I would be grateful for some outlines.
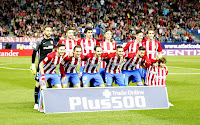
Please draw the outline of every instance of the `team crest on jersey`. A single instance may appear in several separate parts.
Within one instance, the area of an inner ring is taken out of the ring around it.
[[[53,44],[53,40],[50,40],[50,43]]]

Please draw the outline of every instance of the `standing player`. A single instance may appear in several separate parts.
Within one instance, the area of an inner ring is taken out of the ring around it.
[[[125,54],[123,50],[123,47],[121,46],[117,46],[116,53],[110,53],[106,59],[107,64],[105,70],[105,79],[107,86],[107,87],[111,87],[113,82],[113,79],[115,79],[115,84],[118,84],[120,86],[124,86],[124,82],[122,72],[121,74],[121,69],[120,67],[126,55]]]
[[[98,72],[97,69],[102,60],[106,58],[108,55],[108,53],[102,53],[102,49],[101,46],[97,45],[94,48],[94,53],[87,54],[85,57],[85,60],[87,60],[86,64],[83,70],[83,74],[82,79],[83,87],[88,87],[89,82],[93,79],[94,81],[94,86],[104,87],[104,83],[102,78]]]
[[[145,65],[150,65],[150,62],[148,58],[146,57],[148,56],[144,56],[145,54],[145,48],[142,46],[140,46],[137,52],[138,53],[129,53],[127,58],[126,56],[126,61],[123,65],[122,69],[122,73],[124,77],[125,86],[128,86],[128,82],[130,77],[133,77],[133,81],[134,79],[135,81],[136,82],[138,86],[142,86],[143,85],[142,82],[141,76],[138,70],[135,69],[138,69],[141,63],[141,62],[145,62],[147,64]]]
[[[139,47],[142,46],[143,34],[144,33],[140,30],[137,30],[136,33],[135,38],[136,36],[136,39],[128,42],[124,48],[124,51],[128,50],[128,53],[137,53]]]
[[[52,32],[52,28],[49,26],[45,26],[44,31],[44,36],[41,38],[37,39],[36,43],[36,47],[35,45],[33,49],[32,59],[32,63],[31,70],[33,74],[37,74],[35,76],[36,83],[34,95],[35,99],[35,102],[34,109],[38,109],[38,100],[39,86],[40,88],[39,81],[39,65],[40,63],[47,55],[48,54],[52,52],[55,44],[53,39],[50,37]],[[38,51],[39,58],[37,67],[37,71],[36,73],[35,66],[35,62],[36,54]]]
[[[85,57],[81,55],[82,51],[82,49],[80,45],[77,45],[74,47],[73,54],[70,58],[70,56],[65,57],[61,63],[60,68],[62,74],[63,72],[62,77],[65,78],[61,80],[62,82],[62,88],[67,88],[67,85],[70,80],[71,80],[71,81],[74,86],[74,87],[79,88],[80,86],[80,80],[78,76],[77,69],[77,67]]]
[[[97,40],[93,38],[92,39],[93,32],[91,27],[86,27],[84,31],[84,33],[86,37],[87,38],[85,38],[78,40],[77,45],[80,45],[82,48],[82,53],[84,56],[90,53],[93,53],[93,50],[97,42]],[[83,69],[86,63],[87,62],[82,62],[80,68],[79,73],[79,77],[81,77],[83,72]]]
[[[101,46],[104,54],[105,53],[107,52],[110,53],[116,52],[116,44],[114,40],[112,38],[112,32],[108,29],[106,29],[106,31],[104,35],[105,39],[105,41],[98,42],[97,44]],[[99,72],[101,75],[104,80],[105,78],[105,72],[106,62],[104,61],[102,61],[100,67]]]
[[[56,69],[57,67],[61,62],[63,58],[63,56],[65,52],[65,45],[61,43],[60,42],[57,46],[57,52],[53,52],[47,55],[39,65],[40,72],[39,76],[40,86],[41,89],[45,89],[46,87],[46,83],[47,81],[51,83],[52,87],[53,85],[57,88],[61,88],[61,84],[60,79],[56,72]]]
[[[71,52],[73,52],[73,48],[77,45],[77,41],[76,41],[73,39],[74,33],[73,29],[68,28],[66,31],[66,36],[67,36],[65,40],[65,38],[60,40],[58,43],[62,43],[65,44],[66,53],[67,55]]]
[[[150,60],[153,59],[157,59],[157,55],[159,59],[160,58],[162,57],[162,53],[160,52],[162,52],[162,48],[160,42],[154,39],[154,35],[155,35],[154,31],[151,29],[149,29],[147,35],[148,38],[146,38],[148,39],[143,41],[143,45],[145,46],[147,54],[147,56]]]

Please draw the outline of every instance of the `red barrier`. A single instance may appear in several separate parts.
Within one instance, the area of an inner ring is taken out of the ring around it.
[[[33,50],[31,49],[17,50],[19,49],[0,49],[0,57],[11,57],[26,56],[32,56],[32,54]]]

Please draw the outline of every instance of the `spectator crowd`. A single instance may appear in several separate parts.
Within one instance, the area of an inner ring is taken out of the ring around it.
[[[199,23],[200,15],[200,7],[199,0],[188,1],[186,0],[118,0],[37,0],[39,1],[31,0],[0,0],[0,16],[3,21],[10,27],[16,36],[20,37],[24,36],[31,37],[38,37],[42,35],[42,30],[46,24],[53,26],[53,37],[62,36],[64,37],[66,29],[69,26],[74,28],[76,32],[75,36],[79,38],[83,36],[79,29],[87,26],[91,26],[94,28],[101,28],[101,34],[99,35],[95,34],[95,36],[98,40],[102,40],[105,28],[110,28],[113,33],[113,38],[118,41],[126,42],[134,38],[135,31],[141,28],[144,33],[144,35],[149,28],[153,28],[155,31],[155,37],[161,42],[170,42],[174,41],[179,42],[193,42],[194,36],[190,32],[195,29],[200,29]],[[1,37],[4,32],[2,25],[0,25],[0,29]]]

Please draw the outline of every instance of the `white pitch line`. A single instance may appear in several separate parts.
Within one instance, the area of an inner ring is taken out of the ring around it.
[[[200,70],[200,69],[192,68],[179,67],[169,66],[166,67],[177,68],[187,69],[196,70]]]
[[[5,64],[0,64],[1,65],[6,65],[11,64],[13,63],[9,63]]]
[[[200,73],[168,73],[171,74],[200,74]]]
[[[27,69],[15,68],[4,67],[0,67],[1,68],[7,69],[18,70],[29,70],[31,69]]]

